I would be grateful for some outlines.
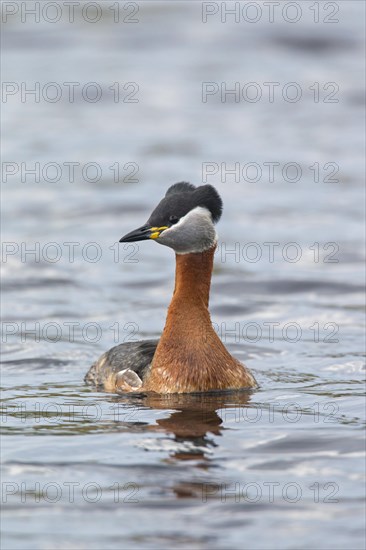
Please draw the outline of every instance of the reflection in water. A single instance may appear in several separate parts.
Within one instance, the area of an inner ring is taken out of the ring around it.
[[[248,405],[252,392],[248,391],[242,392],[213,392],[209,394],[161,395],[156,394],[144,395],[139,398],[139,405],[153,409],[166,410],[167,416],[156,421],[156,425],[149,426],[146,430],[163,432],[174,436],[173,445],[168,446],[169,458],[163,461],[167,464],[177,461],[195,461],[194,465],[198,470],[207,472],[215,466],[211,460],[211,449],[218,446],[213,437],[209,435],[220,436],[225,429],[223,425],[223,420],[218,413],[221,409],[230,409],[234,407],[244,408]],[[205,481],[195,481],[192,477],[192,471],[190,471],[187,479],[171,483],[170,490],[177,499],[207,499],[209,495],[217,495],[217,484],[213,478],[205,478]],[[131,402],[130,394],[126,399]],[[235,410],[235,416],[239,412]],[[174,409],[173,413],[168,411]]]
[[[176,409],[169,416],[157,420],[156,424],[149,427],[151,431],[163,431],[169,434],[173,434],[177,447],[170,456],[178,460],[196,460],[201,458],[207,461],[210,454],[210,448],[216,447],[217,443],[208,434],[219,436],[223,430],[223,421],[217,411],[221,409],[227,409],[238,406],[245,407],[250,401],[251,392],[247,391],[239,392],[214,392],[207,394],[160,395],[156,394],[143,395],[138,398],[132,398],[135,403],[139,399],[139,406],[162,410]],[[131,397],[127,396],[123,401],[127,400],[131,403]]]

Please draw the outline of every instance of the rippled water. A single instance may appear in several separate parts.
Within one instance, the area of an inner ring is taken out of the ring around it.
[[[293,25],[280,18],[273,23],[221,22],[216,16],[202,23],[200,2],[141,2],[137,24],[113,24],[111,12],[94,25],[83,22],[77,10],[75,23],[23,23],[15,16],[3,27],[3,69],[6,82],[98,82],[105,93],[97,104],[82,100],[37,103],[14,94],[3,105],[3,161],[17,163],[20,172],[3,180],[5,260],[3,266],[4,309],[2,371],[3,407],[2,472],[4,549],[196,548],[239,549],[360,549],[364,547],[364,413],[363,260],[364,175],[361,162],[363,150],[363,3],[337,1],[339,24],[315,24],[306,1],[299,22]],[[83,377],[95,357],[118,342],[160,336],[173,286],[174,264],[172,251],[153,243],[115,245],[124,233],[142,224],[170,184],[183,179],[198,183],[203,182],[202,163],[216,163],[219,172],[206,179],[217,187],[224,198],[224,215],[219,227],[220,242],[216,258],[211,301],[212,321],[231,352],[251,368],[261,387],[252,393],[158,397],[109,395],[84,386]],[[304,95],[297,103],[261,100],[255,103],[212,95],[202,102],[202,82],[232,83],[264,82],[297,83]],[[64,168],[58,183],[21,174],[20,163],[57,163]],[[134,82],[139,86],[138,103],[114,103],[109,87],[116,83]],[[99,163],[103,176],[94,183],[83,178],[79,166],[72,183],[65,162]],[[289,161],[302,167],[300,181],[286,181],[281,170]],[[241,169],[250,162],[262,168],[260,181],[246,181]],[[324,103],[323,86],[330,82],[338,84],[337,103]],[[134,169],[137,181],[114,182],[111,166],[119,162],[122,178]],[[221,163],[240,164],[241,177],[219,174]],[[280,163],[272,183],[266,171],[270,162]],[[321,99],[314,103],[314,82],[319,82]],[[334,183],[325,178],[338,168]],[[319,162],[319,182],[314,175]]]

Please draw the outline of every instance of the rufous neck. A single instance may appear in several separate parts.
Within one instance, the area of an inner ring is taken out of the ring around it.
[[[173,300],[178,300],[182,299],[186,304],[199,303],[203,304],[208,307],[211,280],[214,256],[216,245],[210,249],[199,253],[176,254],[176,263],[175,286]]]

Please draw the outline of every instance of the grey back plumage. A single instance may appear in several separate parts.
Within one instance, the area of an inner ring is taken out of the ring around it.
[[[143,381],[151,365],[154,354],[159,340],[145,340],[138,342],[128,342],[120,344],[112,348],[101,356],[91,367],[84,379],[86,383],[98,386],[102,386],[107,377],[112,374],[117,374],[120,370],[129,369],[135,372]]]

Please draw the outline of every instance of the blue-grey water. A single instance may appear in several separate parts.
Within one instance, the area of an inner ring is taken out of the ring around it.
[[[221,3],[179,2],[104,3],[95,3],[103,14],[77,5],[72,23],[64,1],[37,18],[22,10],[36,3],[3,2],[2,57],[4,88],[2,108],[3,283],[2,390],[2,546],[3,550],[46,549],[282,549],[364,549],[364,312],[364,221],[363,121],[364,3],[355,1],[279,3],[271,24],[265,4],[241,2],[239,15],[223,16]],[[261,387],[253,393],[191,396],[115,396],[85,386],[82,378],[94,359],[117,342],[159,337],[174,285],[174,254],[153,242],[117,245],[120,236],[144,223],[170,184],[181,180],[215,185],[224,199],[210,305],[214,324],[230,351],[253,371]]]

